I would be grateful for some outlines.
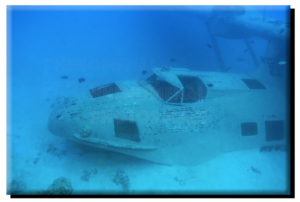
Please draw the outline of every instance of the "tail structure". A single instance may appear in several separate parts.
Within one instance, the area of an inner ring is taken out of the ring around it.
[[[259,66],[259,60],[258,60],[256,55],[254,51],[248,38],[245,38],[244,41],[247,47],[247,49],[248,49],[252,59],[256,67]]]
[[[265,55],[262,58],[262,62],[265,63],[266,66],[268,66],[270,76],[282,76],[285,72],[289,64],[288,57],[288,48],[286,47],[286,43],[283,41],[273,40],[269,40]]]
[[[269,75],[274,76],[280,76],[289,63],[287,60],[287,50],[288,52],[287,44],[289,33],[288,23],[279,20],[267,18],[265,14],[266,10],[265,8],[263,16],[257,15],[253,15],[253,13],[247,13],[243,7],[237,6],[232,7],[216,7],[211,11],[211,15],[207,18],[205,23],[213,45],[216,56],[220,65],[220,69],[224,72],[229,70],[225,65],[220,52],[216,37],[219,37],[231,39],[240,39],[244,41],[250,54],[254,64],[257,67],[261,66],[260,62],[251,46],[249,39],[254,37],[258,37],[268,41],[268,45],[265,56],[262,57],[262,63],[269,68]]]

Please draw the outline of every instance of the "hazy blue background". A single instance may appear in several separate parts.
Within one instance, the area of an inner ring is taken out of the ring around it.
[[[184,67],[197,70],[206,70],[219,71],[219,65],[213,51],[208,33],[199,14],[204,10],[210,10],[211,7],[91,7],[49,7],[13,6],[8,8],[8,39],[7,46],[8,50],[7,89],[8,103],[8,170],[9,179],[14,178],[23,179],[28,190],[32,187],[45,189],[57,175],[64,175],[64,171],[58,171],[61,167],[54,164],[61,165],[59,160],[47,156],[43,156],[49,142],[64,147],[64,143],[52,136],[47,130],[47,121],[51,105],[58,96],[74,94],[79,91],[115,80],[140,79],[142,70],[149,70],[154,67],[163,66]],[[242,40],[219,39],[220,47],[226,66],[231,66],[231,72],[249,72],[255,69],[249,53],[245,52],[246,46]],[[288,7],[277,7],[268,6],[265,16],[286,21]],[[253,38],[253,48],[258,56],[263,56],[265,51],[267,42],[263,39]],[[263,7],[245,7],[251,12],[263,15]],[[42,159],[43,166],[35,168],[32,162],[37,158]],[[77,78],[84,77],[86,82],[78,83]],[[69,79],[60,79],[64,75],[68,75]],[[225,182],[230,187],[231,182]]]

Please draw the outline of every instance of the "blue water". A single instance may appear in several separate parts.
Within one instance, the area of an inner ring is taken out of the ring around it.
[[[189,6],[163,7],[137,6],[99,7],[92,6],[74,7],[54,6],[50,7],[30,6],[11,6],[7,8],[8,20],[8,36],[7,98],[8,112],[7,117],[8,157],[8,193],[25,194],[40,194],[47,190],[54,180],[60,177],[68,178],[73,188],[73,194],[118,193],[125,189],[113,180],[117,173],[126,174],[130,183],[129,190],[133,193],[152,191],[156,193],[177,191],[181,193],[215,193],[219,192],[232,193],[250,192],[283,193],[287,191],[286,165],[285,152],[273,152],[261,153],[256,150],[251,150],[225,155],[198,167],[166,167],[112,153],[89,151],[63,138],[55,136],[48,131],[47,124],[52,104],[56,102],[57,97],[76,95],[98,85],[116,81],[141,79],[143,71],[150,72],[152,68],[165,66],[178,68],[182,67],[198,71],[221,71],[211,38],[204,21],[211,22],[205,17],[214,7]],[[257,68],[243,39],[234,39],[226,37],[216,37],[225,66],[229,68],[229,73],[255,73]],[[269,6],[263,7],[245,6],[246,15],[249,14],[288,23],[289,6]],[[253,35],[249,40],[261,65],[268,46],[268,39]],[[278,89],[285,92],[285,77],[289,72],[281,69],[275,77],[280,79]],[[288,54],[283,50],[274,62],[277,66],[282,61],[288,63]],[[226,11],[222,10],[217,11],[219,16],[226,15],[229,11],[234,14],[235,10]],[[281,48],[288,51],[288,36]],[[85,82],[79,83],[78,78],[85,78]],[[230,167],[226,162],[231,159]],[[68,76],[63,80],[61,76]]]

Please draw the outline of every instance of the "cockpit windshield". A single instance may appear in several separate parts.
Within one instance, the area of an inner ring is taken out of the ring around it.
[[[153,74],[146,80],[149,84],[153,85],[152,86],[158,94],[164,101],[168,101],[171,97],[172,96],[180,90],[180,89],[176,87],[164,80],[159,77],[155,74]],[[178,95],[177,97],[172,99],[172,102],[175,103],[180,103],[181,101],[181,96]]]
[[[181,89],[170,83],[161,78],[155,74],[153,74],[145,80],[149,83],[155,90],[162,100],[163,100],[170,103],[191,103],[196,102],[200,100],[205,99],[207,92],[206,86],[204,84],[198,77],[194,76],[181,75],[177,75],[177,76],[181,83],[183,87],[183,89]]]

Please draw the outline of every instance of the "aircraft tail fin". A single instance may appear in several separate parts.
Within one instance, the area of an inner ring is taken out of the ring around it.
[[[261,77],[282,77],[287,69],[288,66],[287,55],[285,52],[287,50],[284,46],[283,42],[276,40],[269,40],[267,48],[264,56],[261,57],[261,64],[257,66],[257,70],[255,71],[255,75]]]

